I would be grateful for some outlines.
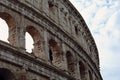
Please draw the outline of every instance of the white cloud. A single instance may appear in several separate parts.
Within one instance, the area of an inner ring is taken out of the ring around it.
[[[90,7],[87,7],[83,10],[81,12],[82,15],[87,23],[87,24],[91,25],[93,23],[91,23],[93,20],[94,15],[95,17],[95,13],[97,10],[97,8],[95,4],[91,4],[91,5],[88,6]],[[91,10],[92,10],[92,11],[91,12]]]
[[[108,80],[120,80],[120,78],[118,74],[120,74],[120,65],[117,63],[119,63],[120,53],[119,54],[120,50],[120,18],[120,0],[90,0],[90,3],[89,0],[84,0],[83,3],[85,4],[78,4],[84,6],[87,1],[87,5],[89,2],[90,4],[85,7],[82,8],[84,9],[78,9],[81,13],[87,24],[92,32],[94,38],[97,44],[99,52],[101,65],[101,72],[103,76],[103,79]],[[81,2],[83,0],[76,0]],[[79,7],[78,5],[77,8]]]
[[[120,20],[120,0],[70,0],[76,7],[81,13],[87,24],[91,30],[97,44],[99,52],[101,64],[101,70],[103,77],[103,79],[108,80],[120,80],[120,76],[117,74],[120,74],[120,67],[119,63],[120,53]],[[4,29],[4,31],[8,30],[7,27],[7,25],[5,25],[4,21],[0,20],[2,26],[0,26],[0,37],[2,36],[2,40],[5,39],[7,43],[8,41],[7,42],[8,35],[2,30]],[[4,33],[5,35],[1,35],[1,33]],[[32,44],[31,47],[33,48]],[[29,44],[28,42],[27,44]]]

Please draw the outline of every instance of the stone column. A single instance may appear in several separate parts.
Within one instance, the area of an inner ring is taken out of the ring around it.
[[[17,18],[20,18],[18,21],[16,28],[16,42],[17,46],[20,50],[21,51],[25,51],[25,23],[24,25],[25,22],[24,17],[25,16],[21,15]],[[17,19],[16,18],[16,20],[17,20]]]
[[[44,30],[44,42],[43,40],[44,43],[43,48],[44,46],[44,50],[45,58],[48,62],[49,60],[49,46],[47,36],[47,32],[45,28]]]
[[[64,67],[63,68],[66,72],[67,70],[67,63],[66,54],[65,45],[66,44],[62,43],[62,47],[63,55],[63,62],[62,63]]]

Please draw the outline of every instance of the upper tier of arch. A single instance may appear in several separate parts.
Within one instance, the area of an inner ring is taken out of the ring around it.
[[[41,21],[38,21],[37,18],[41,18],[42,21],[47,22],[43,24],[46,25],[53,26],[51,27],[45,27],[48,29],[54,28],[57,31],[61,32],[65,36],[67,35],[70,40],[71,38],[71,42],[73,42],[77,45],[74,46],[80,47],[77,49],[81,48],[87,55],[85,55],[91,57],[91,58],[96,65],[98,69],[99,67],[99,60],[98,51],[94,40],[87,25],[86,24],[83,18],[77,10],[71,3],[69,0],[10,0],[12,1],[5,0],[1,0],[0,3],[1,4],[6,6],[10,8],[15,11],[16,11],[20,14],[21,14],[27,18],[31,18],[35,23],[40,24]],[[61,34],[57,33],[55,33],[59,36]],[[13,3],[12,6],[9,2]],[[38,17],[38,16],[42,16],[43,17]],[[10,6],[12,7],[9,7]]]

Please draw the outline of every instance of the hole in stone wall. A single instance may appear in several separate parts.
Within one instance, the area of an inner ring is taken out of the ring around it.
[[[49,57],[52,64],[53,58],[53,54],[50,48],[49,51]]]
[[[55,40],[51,39],[50,41],[49,39],[49,58],[53,65],[58,66],[56,67],[61,67],[62,66],[61,61],[62,63],[62,55],[60,46],[58,46],[58,44]]]
[[[84,80],[86,75],[85,74],[85,67],[83,63],[81,62],[79,62],[79,67],[81,80]]]
[[[49,7],[50,8],[54,6],[54,0],[50,0],[48,1]]]
[[[1,74],[0,76],[0,80],[5,80],[5,79]]]
[[[31,45],[33,47],[29,48],[32,52],[32,54],[33,54],[37,57],[43,58],[44,53],[43,55],[42,50],[42,46],[40,45],[42,45],[41,41],[42,39],[39,31],[33,26],[27,26],[26,29],[26,33],[27,31],[30,37],[29,38],[24,38],[27,40],[28,39],[28,40],[27,42],[26,40],[26,44],[28,41],[28,45],[31,44]],[[31,38],[31,42],[29,42],[30,40]],[[26,37],[27,37],[27,36],[26,35]],[[32,49],[31,50],[31,48],[32,48]]]
[[[16,25],[15,25],[15,21],[12,16],[9,14],[4,12],[0,12],[0,17],[2,22],[0,27],[0,30],[2,32],[2,35],[0,34],[1,37],[2,37],[2,40],[3,38],[6,38],[2,41],[9,42],[11,45],[16,46]],[[4,22],[4,25],[3,25]],[[5,26],[7,26],[5,27]],[[5,29],[3,30],[3,29]],[[6,29],[5,28],[6,28]],[[5,32],[4,31],[5,31]],[[2,36],[3,36],[3,37]]]
[[[75,70],[74,59],[73,61],[73,56],[69,51],[66,53],[67,63],[67,67],[69,72],[73,74],[74,74]]]
[[[4,68],[0,68],[0,80],[15,80],[15,78],[13,74],[10,70]]]
[[[4,41],[8,43],[9,43],[8,38],[8,26],[5,20],[1,18],[0,19],[0,40]]]
[[[31,36],[27,31],[25,35],[26,46],[26,50],[27,52],[32,53],[32,49],[34,48],[33,44],[33,40]]]
[[[77,36],[78,34],[78,28],[79,27],[75,26],[75,32]]]

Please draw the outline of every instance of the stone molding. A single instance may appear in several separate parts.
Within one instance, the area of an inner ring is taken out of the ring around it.
[[[7,0],[1,0],[0,3],[0,5],[2,5],[8,8],[13,10],[18,13],[23,15],[27,18],[36,23],[39,25],[41,25],[45,30],[49,31],[55,36],[61,40],[63,40],[61,41],[67,45],[82,58],[86,61],[88,61],[87,64],[91,66],[94,70],[96,73],[97,75],[99,72],[99,64],[98,53],[95,43],[91,34],[86,24],[85,23],[85,22],[80,14],[78,14],[78,12],[72,5],[72,8],[76,11],[72,13],[74,14],[76,13],[79,18],[80,16],[80,20],[79,20],[83,27],[84,31],[85,31],[89,34],[86,34],[86,33],[82,35],[85,37],[86,41],[90,41],[89,40],[91,41],[87,44],[91,44],[88,46],[94,46],[94,50],[97,55],[98,62],[96,65],[93,61],[89,56],[85,50],[78,44],[78,41],[77,43],[75,38],[74,40],[74,36],[72,36],[67,33],[63,30],[62,31],[62,26],[57,24],[51,20],[50,19],[46,14],[42,13],[36,9],[32,8],[29,6],[28,6],[21,2],[17,1],[16,2]],[[71,6],[72,4],[71,5],[69,1],[69,4],[67,1],[66,3]],[[59,34],[58,32],[59,30]],[[92,63],[92,67],[91,65]]]

